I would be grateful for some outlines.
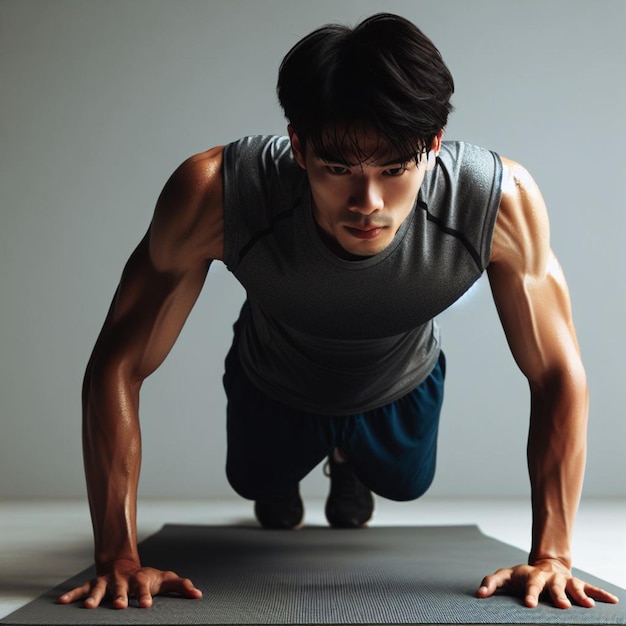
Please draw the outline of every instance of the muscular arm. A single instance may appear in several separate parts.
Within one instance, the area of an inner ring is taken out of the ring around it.
[[[514,358],[529,382],[531,397],[530,427],[527,452],[532,494],[533,528],[528,570],[507,570],[485,580],[480,595],[491,595],[497,586],[525,580],[526,604],[534,607],[542,590],[549,591],[555,603],[564,609],[571,605],[568,596],[581,606],[593,606],[593,598],[612,602],[614,597],[571,577],[571,544],[573,528],[581,491],[585,464],[588,403],[588,388],[572,318],[568,288],[561,268],[550,246],[547,212],[540,191],[528,173],[517,164],[504,159],[503,193],[493,241],[492,255],[488,273],[494,299]]]
[[[136,503],[141,457],[141,442],[139,420],[139,394],[142,383],[163,361],[175,342],[202,288],[211,260],[222,258],[222,219],[221,148],[188,159],[171,177],[159,198],[149,230],[129,259],[86,370],[83,388],[83,442],[85,470],[94,532],[96,565],[99,574],[105,577],[120,569],[133,571],[140,567],[136,536]],[[131,589],[122,590],[123,582],[109,581],[93,589],[60,598],[64,603],[88,595],[86,606],[97,606],[106,592],[114,595],[116,607],[126,606]],[[142,605],[151,604],[150,593],[144,588]],[[165,585],[161,590],[179,590],[169,575],[170,586]]]
[[[544,204],[538,189],[528,174],[509,162],[503,189],[504,193],[494,238],[492,260],[488,273],[494,297],[513,355],[529,382],[531,394],[531,415],[528,448],[528,459],[532,490],[533,516],[533,539],[530,562],[543,558],[556,558],[569,568],[571,564],[570,546],[573,526],[582,484],[585,460],[588,389],[572,319],[567,285],[559,264],[549,245],[549,228]]]

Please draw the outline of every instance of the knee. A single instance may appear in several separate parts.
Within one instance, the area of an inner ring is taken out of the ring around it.
[[[426,493],[432,484],[434,477],[434,469],[433,471],[413,477],[409,479],[394,481],[392,485],[387,485],[381,488],[371,489],[381,496],[394,501],[410,501],[418,499]]]
[[[402,491],[398,491],[386,496],[388,499],[398,501],[410,501],[415,500],[423,496],[428,490],[432,482],[432,480],[426,484],[421,482],[419,485],[412,485],[408,488]]]
[[[233,490],[241,497],[248,500],[256,500],[260,498],[262,490],[258,482],[253,479],[253,477],[244,475],[240,472],[235,471],[231,466],[227,464],[226,471],[226,475],[228,482]]]

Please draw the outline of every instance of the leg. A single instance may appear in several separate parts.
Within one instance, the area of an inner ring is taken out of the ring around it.
[[[239,362],[236,340],[227,357],[224,384],[228,399],[227,418],[228,451],[226,472],[231,486],[243,497],[257,501],[257,514],[267,520],[263,512],[271,508],[273,512],[285,504],[302,507],[298,492],[298,483],[332,450],[334,443],[334,432],[330,418],[294,410],[266,396],[249,381]],[[298,525],[298,520],[294,523],[276,525],[283,527]],[[292,512],[287,515],[290,520],[294,520],[297,514]]]
[[[442,352],[439,361],[427,379],[409,394],[383,407],[355,416],[343,435],[342,448],[352,464],[359,479],[375,493],[392,500],[411,500],[423,495],[433,481],[436,462],[436,446],[440,412],[443,399],[443,387],[445,375],[445,358]]]
[[[374,500],[371,490],[362,483],[357,476],[351,463],[341,454],[339,450],[335,448],[324,467],[325,474],[330,477],[330,491],[326,501],[325,514],[330,525],[337,528],[357,528],[365,525],[370,519],[374,510]]]

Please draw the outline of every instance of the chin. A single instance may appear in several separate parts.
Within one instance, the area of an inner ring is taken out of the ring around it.
[[[392,241],[386,241],[384,242],[363,242],[357,245],[352,244],[348,246],[342,246],[344,251],[348,254],[354,257],[363,258],[371,257],[384,251]]]

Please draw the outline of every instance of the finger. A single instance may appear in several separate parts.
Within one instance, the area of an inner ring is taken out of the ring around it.
[[[512,571],[509,567],[506,569],[500,569],[493,574],[484,578],[477,593],[478,597],[484,598],[492,596],[498,589],[506,586],[511,579]]]
[[[566,593],[565,589],[565,585],[561,582],[555,582],[550,585],[549,589],[551,597],[555,606],[556,607],[562,609],[568,609],[572,606],[570,601]]]
[[[151,587],[152,580],[149,576],[142,572],[139,572],[134,579],[134,594],[137,599],[140,608],[150,608],[153,603],[153,599]],[[158,594],[158,587],[154,592]]]
[[[545,582],[541,576],[530,576],[526,586],[524,602],[527,607],[534,608],[539,604],[539,598],[545,587]]]
[[[592,608],[595,604],[594,600],[586,594],[586,586],[584,582],[575,578],[573,578],[568,581],[567,590],[574,603],[580,606],[588,608]],[[590,590],[592,586],[588,586]]]
[[[586,590],[587,593],[592,599],[604,602],[615,604],[619,603],[619,598],[613,594],[610,593],[600,588],[595,587],[587,585]]]
[[[619,602],[619,598],[616,596],[598,587],[585,583],[585,592],[592,598],[599,601],[611,603],[615,604]]]
[[[161,589],[162,593],[177,593],[187,598],[194,599],[198,599],[202,598],[202,591],[194,586],[193,582],[188,578],[184,579],[177,576],[174,578],[164,580]]]
[[[618,603],[619,599],[612,594],[598,587],[575,578],[569,581],[568,591],[574,602],[581,606],[589,608],[595,606],[595,600],[610,603]]]
[[[97,608],[100,604],[106,593],[107,586],[106,582],[102,579],[97,579],[92,585],[91,591],[88,596],[83,603],[84,607],[90,609]]]
[[[129,601],[128,596],[128,585],[125,579],[123,581],[119,582],[115,585],[113,596],[113,600],[112,605],[114,609],[127,609]]]
[[[61,604],[69,604],[83,598],[89,594],[91,587],[91,582],[87,582],[79,587],[77,587],[63,594],[57,598],[57,602]]]

